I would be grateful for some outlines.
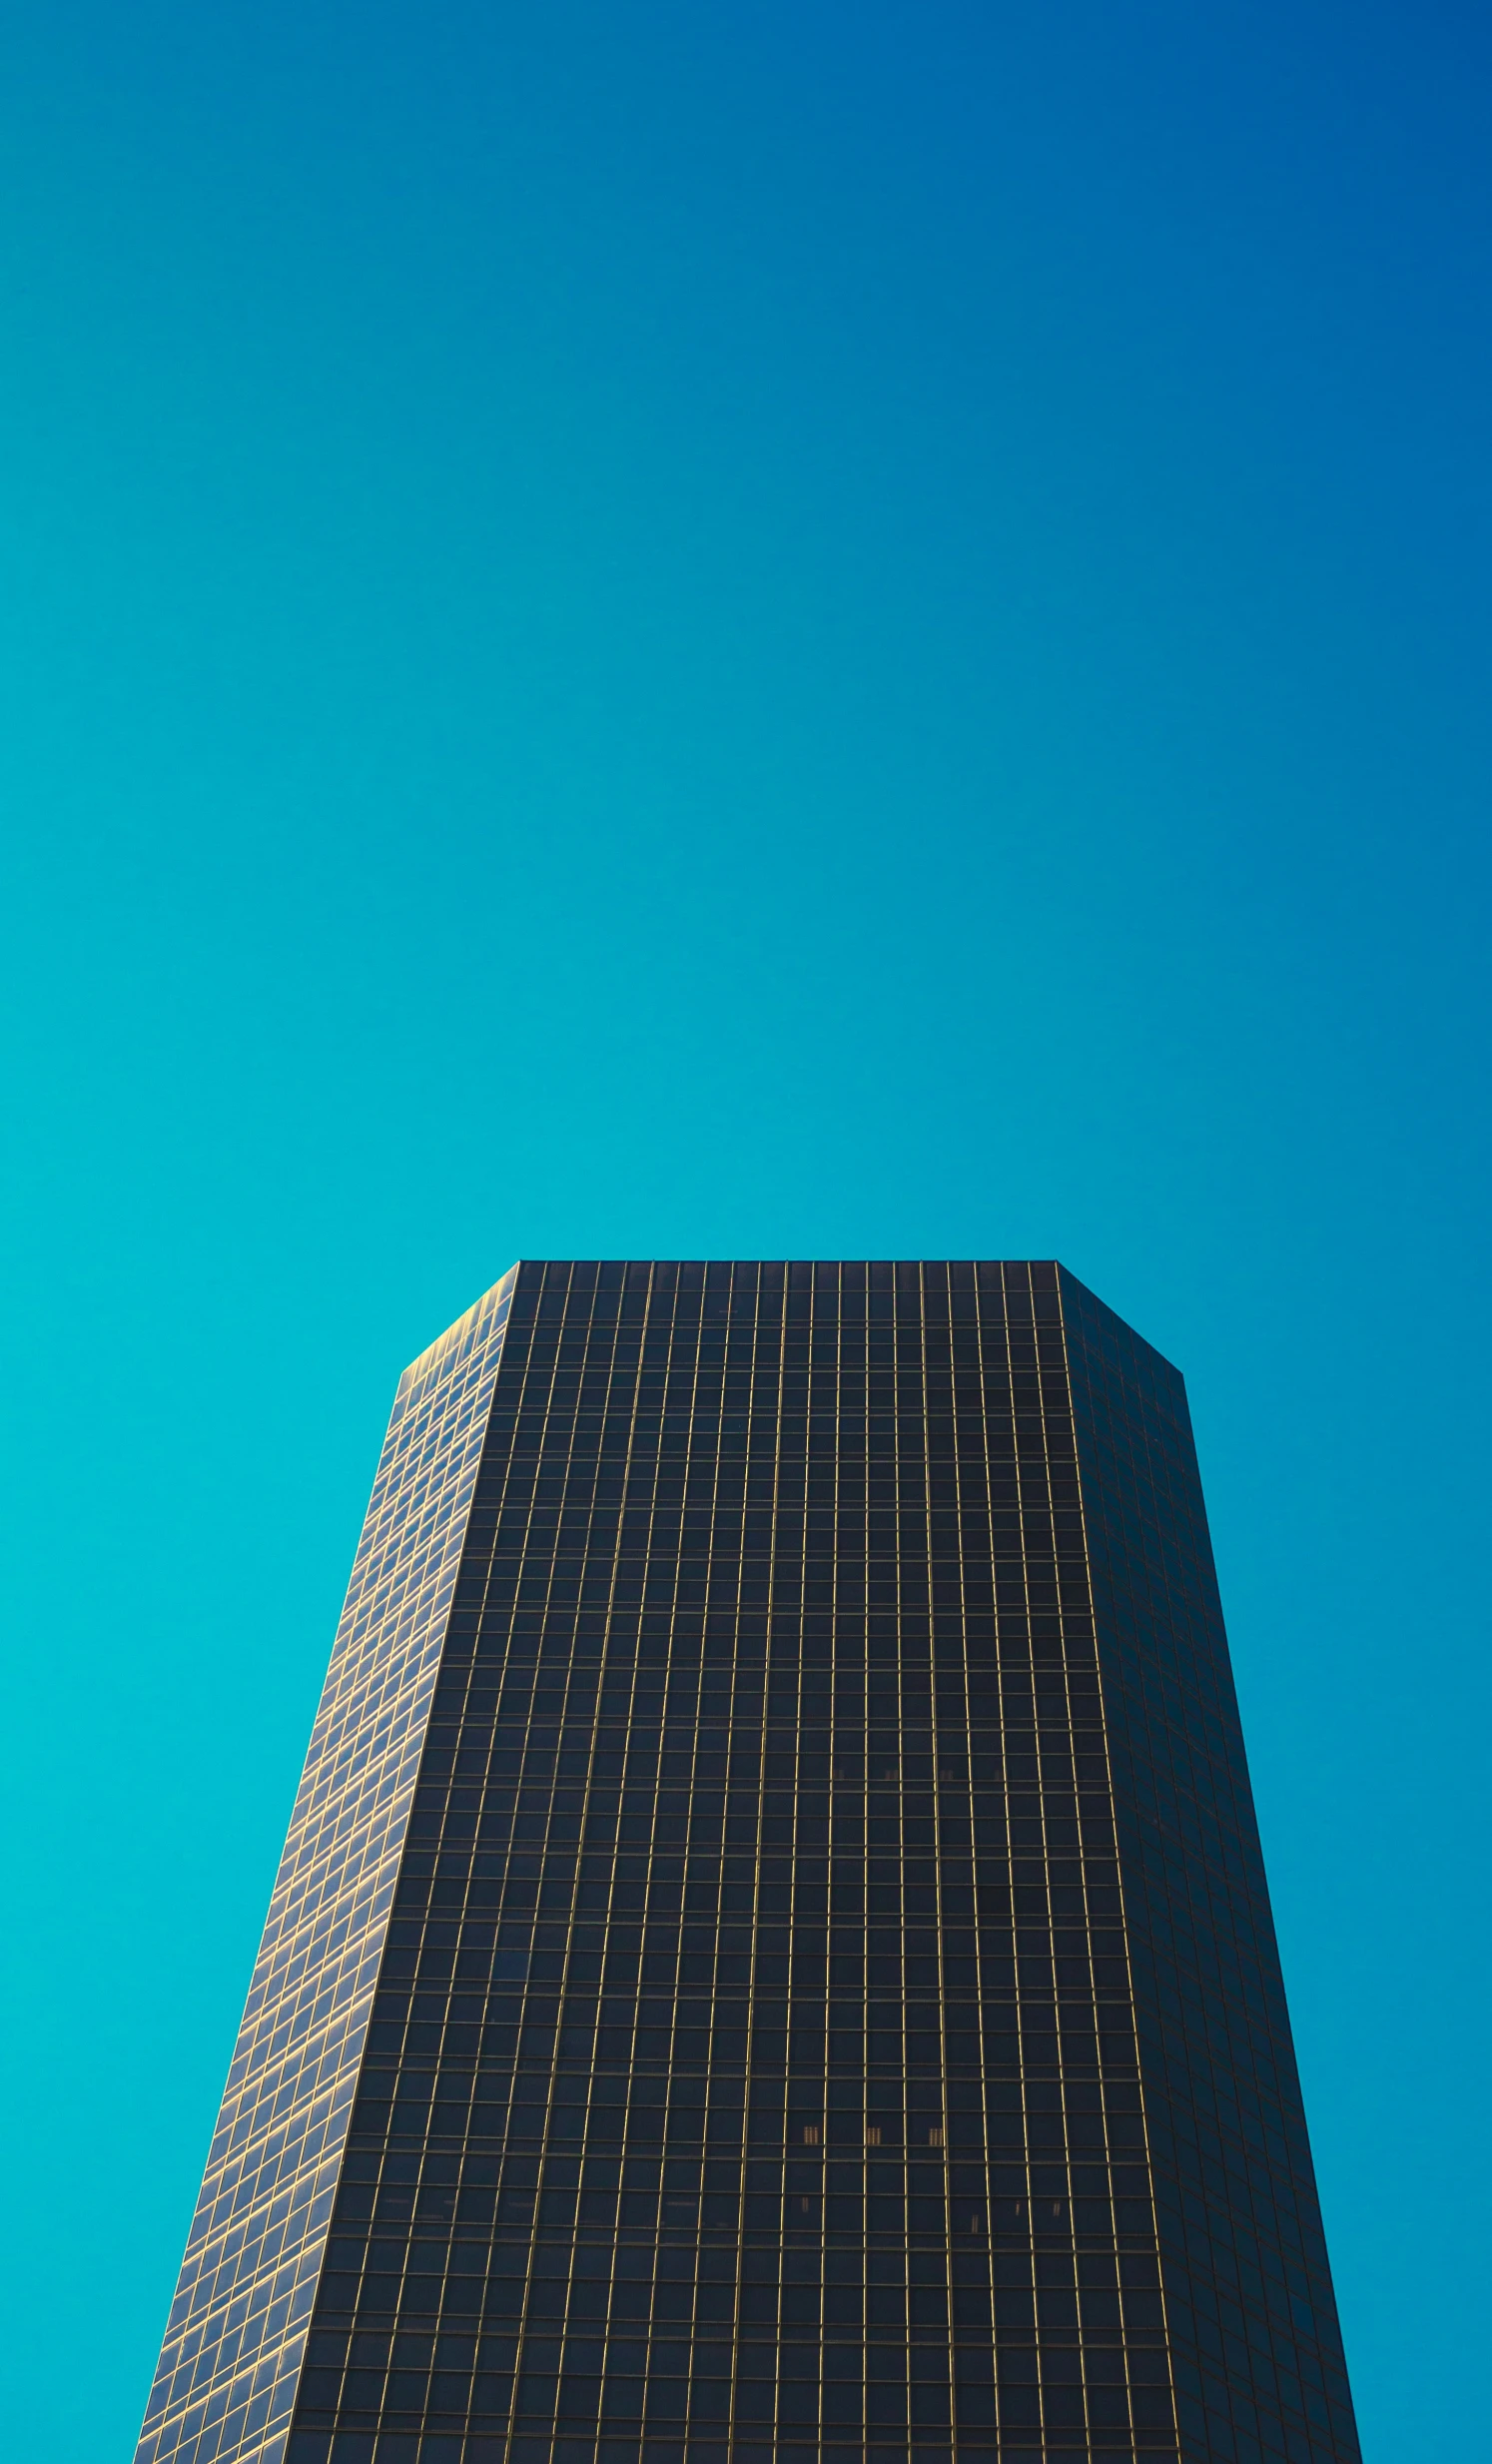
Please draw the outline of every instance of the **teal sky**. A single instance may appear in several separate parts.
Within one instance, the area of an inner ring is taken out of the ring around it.
[[[1492,32],[1466,5],[906,5],[267,0],[47,0],[0,27],[0,915],[4,915],[5,1842],[5,2450],[62,2464],[129,2458],[396,1371],[517,1255],[1058,1255],[1186,1371],[1196,1421],[1367,2464],[1468,2464],[1483,2451],[1486,2309],[1487,1155]]]

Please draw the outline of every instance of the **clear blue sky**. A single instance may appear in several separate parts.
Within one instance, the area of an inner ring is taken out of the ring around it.
[[[1469,2463],[1486,2434],[1487,1136],[1492,30],[1470,5],[745,4],[32,0],[0,30],[0,811],[4,811],[6,1605],[4,1760],[7,2452],[75,2464],[129,2456],[396,1370],[518,1254],[1057,1254],[1186,1370],[1194,1408],[1368,2464]]]

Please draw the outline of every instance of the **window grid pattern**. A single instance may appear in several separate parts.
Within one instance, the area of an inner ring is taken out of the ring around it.
[[[1064,1270],[1060,1275],[1118,1802],[1120,1856],[1140,2018],[1139,2039],[1184,2451],[1189,2459],[1277,2458],[1356,2464],[1359,2452],[1183,1382],[1175,1370]]]
[[[1171,2381],[1057,1269],[993,1265],[522,1265],[404,1859],[298,2408],[292,2464],[764,2464],[767,2456],[1175,2455]]]
[[[283,2456],[442,1646],[456,1586],[513,1281],[509,1274],[415,1361],[400,1380],[314,1729],[137,2452],[137,2464],[208,2464],[211,2458],[277,2464]]]

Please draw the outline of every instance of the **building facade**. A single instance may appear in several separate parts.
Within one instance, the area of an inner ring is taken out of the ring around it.
[[[1043,1262],[522,1262],[401,1380],[140,2444],[136,2464],[1358,2464],[1353,2421],[1181,1378],[1062,1267]]]

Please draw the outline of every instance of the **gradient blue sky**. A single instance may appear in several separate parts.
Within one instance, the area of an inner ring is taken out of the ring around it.
[[[1186,1370],[1198,1430],[1367,2464],[1470,2463],[1486,2433],[1486,1770],[1488,643],[1492,30],[1471,6],[1172,5],[445,5],[46,0],[0,28],[0,696],[4,832],[6,1624],[5,2447],[61,2464],[129,2456],[396,1370],[518,1254],[1058,1254]]]

